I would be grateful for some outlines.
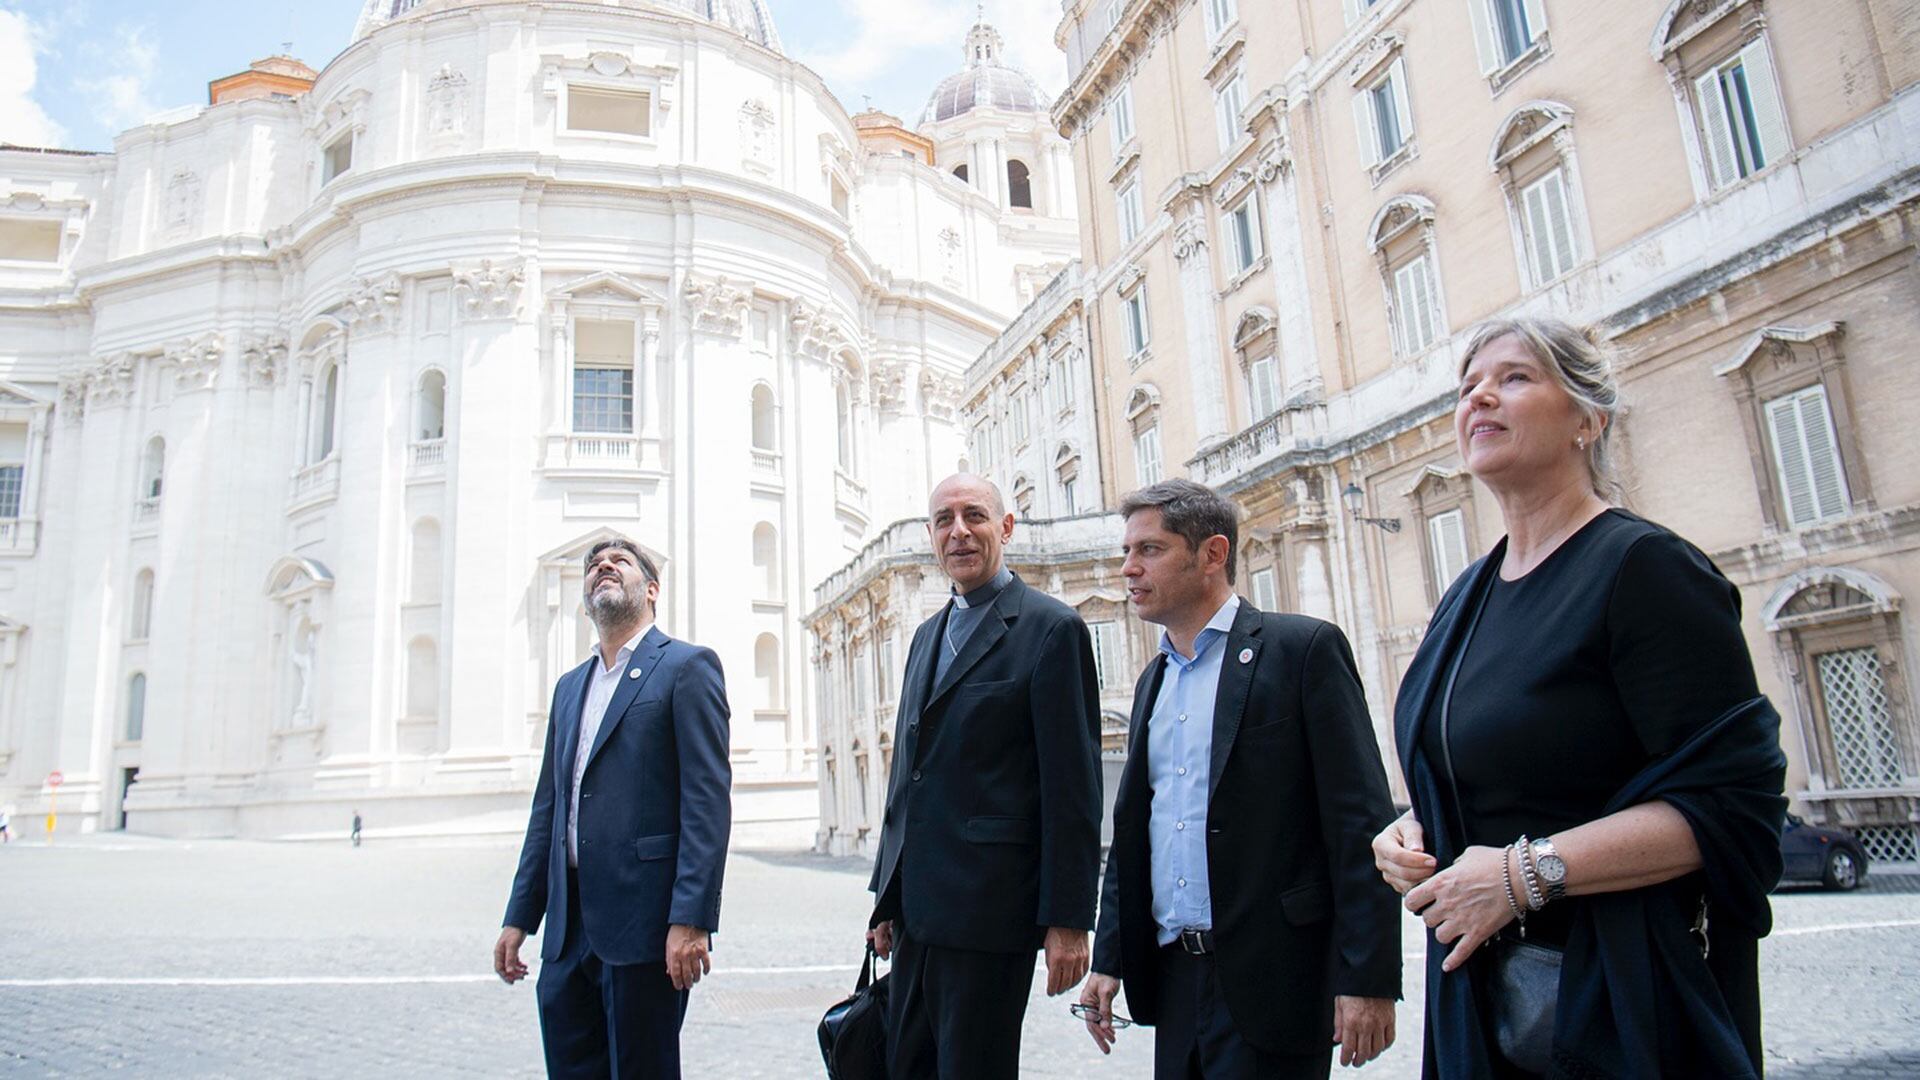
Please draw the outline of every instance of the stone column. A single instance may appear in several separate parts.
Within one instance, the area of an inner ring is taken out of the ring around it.
[[[1176,222],[1173,234],[1173,251],[1179,266],[1180,288],[1185,317],[1187,366],[1195,427],[1195,451],[1206,449],[1230,436],[1220,341],[1204,187],[1182,186],[1169,206]],[[1167,461],[1170,476],[1173,462]]]

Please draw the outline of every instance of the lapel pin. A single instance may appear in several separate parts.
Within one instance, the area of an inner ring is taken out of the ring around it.
[[[642,677],[643,672],[642,669],[636,668],[629,671],[628,678],[636,680]]]
[[[1255,652],[1250,648],[1243,648],[1239,655],[1239,662],[1244,665],[1251,663]]]

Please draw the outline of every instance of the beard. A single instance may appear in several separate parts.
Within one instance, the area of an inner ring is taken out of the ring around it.
[[[612,583],[616,588],[601,591],[597,582],[589,584],[585,597],[585,606],[590,618],[597,624],[623,624],[638,618],[642,610],[643,598],[639,591],[629,589],[616,579]]]

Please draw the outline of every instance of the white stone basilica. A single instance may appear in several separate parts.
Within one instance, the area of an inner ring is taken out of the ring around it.
[[[1002,65],[995,31],[975,26],[961,73],[941,85],[917,131],[877,112],[850,116],[815,73],[787,57],[761,0],[369,0],[351,45],[318,73],[283,57],[211,86],[212,104],[123,132],[110,155],[0,147],[0,801],[36,830],[57,770],[61,827],[280,838],[340,833],[357,808],[372,835],[521,829],[554,684],[594,640],[578,604],[582,553],[609,531],[631,534],[663,563],[662,628],[718,650],[730,678],[738,843],[807,845],[817,818],[813,669],[803,623],[815,586],[894,520],[922,515],[926,490],[965,455],[956,417],[965,369],[1078,249],[1070,162],[1030,81]]]

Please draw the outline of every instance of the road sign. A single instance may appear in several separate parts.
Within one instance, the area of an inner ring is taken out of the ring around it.
[[[50,788],[58,788],[63,784],[64,780],[63,772],[58,771],[53,771],[47,776],[46,785]]]

